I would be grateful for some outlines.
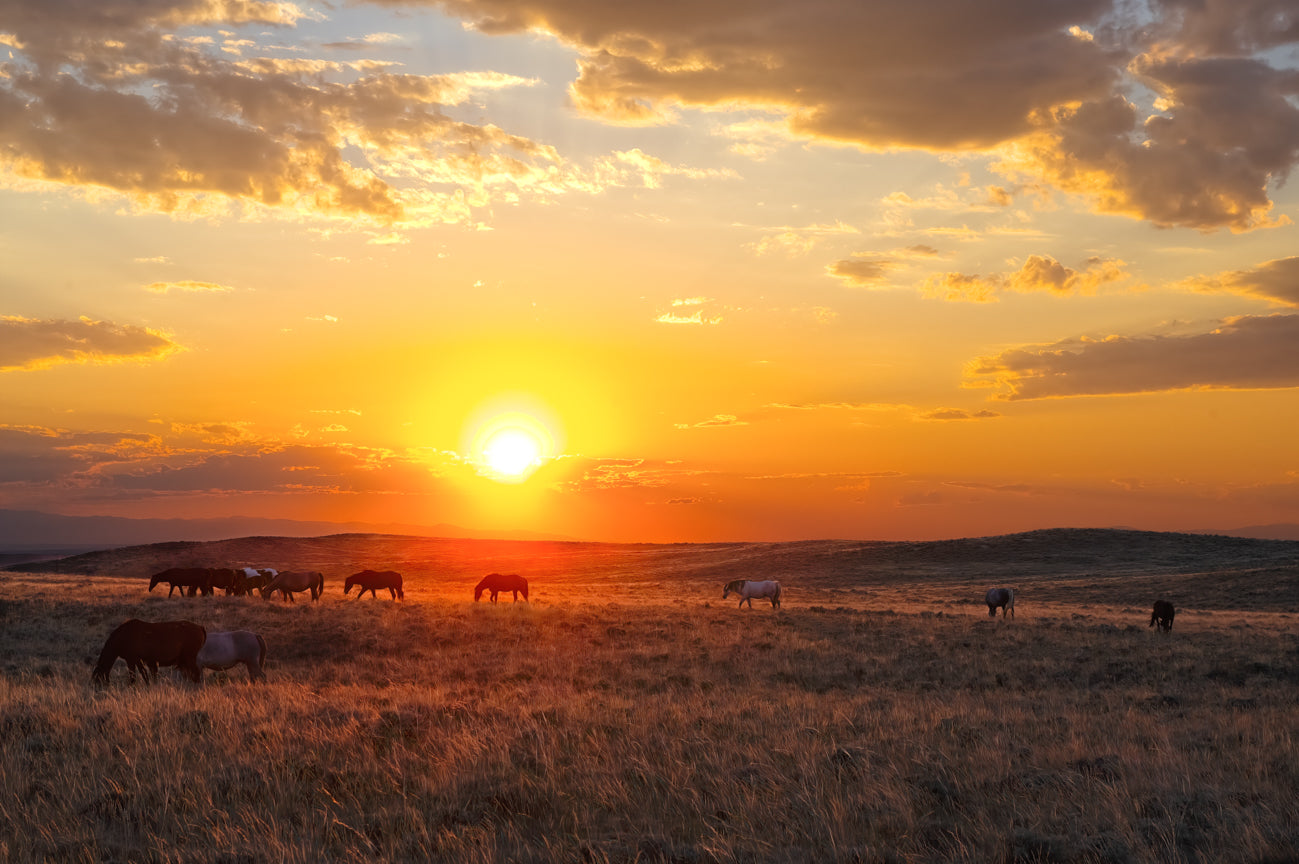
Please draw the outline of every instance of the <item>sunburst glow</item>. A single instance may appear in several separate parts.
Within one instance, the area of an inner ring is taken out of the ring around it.
[[[522,483],[558,454],[556,423],[543,407],[529,403],[519,409],[520,399],[516,397],[497,400],[482,407],[466,426],[467,450],[471,460],[482,475],[503,483]]]

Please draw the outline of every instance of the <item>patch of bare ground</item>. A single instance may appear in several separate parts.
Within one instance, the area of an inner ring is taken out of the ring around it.
[[[742,546],[708,548],[706,564],[668,546],[654,567],[622,571],[603,560],[575,572],[570,544],[555,544],[555,564],[534,556],[532,603],[472,603],[469,588],[481,572],[509,569],[509,558],[422,558],[403,544],[378,545],[373,559],[335,559],[320,603],[150,596],[139,578],[0,572],[0,859],[11,861],[359,862],[363,861],[758,862],[1266,862],[1299,857],[1299,757],[1293,732],[1299,685],[1299,626],[1273,599],[1229,595],[1196,607],[1189,595],[1218,583],[1168,582],[1158,573],[1103,580],[1133,592],[1101,591],[1089,579],[1022,579],[1017,619],[990,621],[979,599],[989,574],[909,581],[897,577],[846,585],[787,577],[785,608],[738,609],[721,599],[721,577],[755,566]],[[152,687],[128,685],[120,662],[107,689],[92,688],[88,668],[111,629],[127,617],[194,620],[211,629],[253,628],[269,641],[268,684],[248,685],[243,670],[211,674],[200,689],[171,676]],[[407,601],[343,598],[339,578],[362,566],[406,568]],[[1148,630],[1150,590],[1185,589],[1173,633]],[[326,553],[307,546],[314,557],[231,561],[325,567]],[[1287,570],[1265,576],[1276,592],[1294,579]],[[619,553],[644,563],[637,546]]]

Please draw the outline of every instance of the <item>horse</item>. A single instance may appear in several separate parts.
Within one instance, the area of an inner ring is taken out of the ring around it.
[[[505,574],[493,573],[486,576],[474,587],[474,601],[477,603],[484,591],[490,592],[490,601],[494,603],[498,601],[498,592],[505,591],[513,592],[515,603],[521,593],[526,602],[528,598],[528,584],[525,578],[516,574]]]
[[[1158,625],[1158,629],[1163,632],[1171,632],[1172,627],[1175,614],[1175,609],[1172,603],[1164,600],[1157,600],[1154,605],[1149,626],[1154,626]]]
[[[206,638],[206,631],[201,625],[187,621],[147,622],[131,618],[113,630],[106,641],[92,674],[92,681],[105,686],[108,682],[111,669],[119,657],[126,661],[132,683],[138,670],[146,681],[156,680],[159,666],[176,666],[195,683],[202,681],[197,658]]]
[[[275,590],[279,590],[282,594],[283,598],[289,602],[294,602],[293,592],[310,591],[311,597],[314,602],[323,594],[323,574],[317,571],[281,571],[266,585],[260,589],[263,599],[269,599]]]
[[[1007,615],[1014,617],[1014,611],[1015,593],[1013,588],[990,588],[985,595],[985,601],[989,608],[989,617],[995,617],[998,606],[1003,609],[1003,619]]]
[[[402,575],[395,571],[381,571],[365,570],[348,577],[345,581],[345,596],[353,586],[359,586],[358,599],[362,597],[367,590],[371,593],[373,598],[377,598],[376,589],[387,589],[393,599],[404,599]]]
[[[223,589],[226,596],[237,593],[242,581],[242,574],[239,570],[228,568],[208,568],[211,586],[214,590],[218,588]]]
[[[779,608],[781,604],[781,588],[779,582],[770,580],[764,581],[753,581],[738,579],[728,582],[724,587],[723,599],[727,599],[730,593],[735,592],[740,596],[739,607],[743,607],[746,601],[752,609],[752,598],[770,598],[773,608]]]
[[[264,667],[266,655],[266,642],[259,634],[246,630],[209,632],[197,656],[197,664],[200,669],[227,670],[240,663],[244,664],[248,670],[250,682],[265,679]]]
[[[278,574],[278,570],[271,568],[264,568],[242,567],[235,570],[236,578],[233,593],[239,596],[250,594],[254,591],[263,588]]]
[[[189,589],[189,596],[195,596],[195,592],[200,592],[204,596],[210,596],[214,593],[213,589],[211,572],[206,568],[171,568],[151,576],[149,588],[150,593],[159,583],[165,582],[169,584],[169,599],[178,587],[181,591],[183,597]]]

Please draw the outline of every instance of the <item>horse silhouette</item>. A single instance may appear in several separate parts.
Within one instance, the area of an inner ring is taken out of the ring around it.
[[[764,581],[754,581],[739,579],[728,582],[724,587],[723,599],[727,599],[732,592],[737,593],[740,598],[739,606],[743,607],[746,601],[752,609],[752,598],[770,598],[773,608],[779,608],[781,604],[781,588],[779,582],[770,580]]]
[[[499,592],[504,591],[513,592],[515,603],[521,593],[526,602],[528,598],[528,584],[525,578],[516,574],[505,574],[494,573],[486,575],[474,588],[474,599],[476,603],[485,591],[489,592],[491,602],[497,602]]]
[[[1152,627],[1158,625],[1158,629],[1163,632],[1171,632],[1175,614],[1175,609],[1172,603],[1164,600],[1158,600],[1154,604],[1149,626]]]
[[[404,599],[403,582],[401,574],[395,571],[381,571],[365,570],[348,577],[345,581],[345,596],[349,593],[352,587],[359,586],[358,599],[362,597],[368,589],[373,597],[377,598],[376,589],[387,589],[393,599]]]
[[[107,639],[92,673],[92,681],[106,686],[112,668],[118,658],[125,660],[131,681],[135,680],[136,671],[142,674],[146,682],[156,680],[159,666],[176,666],[196,684],[202,679],[196,658],[206,639],[206,630],[200,625],[187,621],[144,622],[138,619],[129,619],[114,629]]]
[[[1003,612],[1003,619],[1007,615],[1014,617],[1014,611],[1015,593],[1013,588],[993,588],[988,590],[985,596],[985,601],[988,606],[990,617],[995,617],[997,609],[1001,608]]]
[[[151,576],[149,588],[150,593],[158,585],[165,582],[170,585],[168,595],[169,599],[175,590],[179,588],[183,597],[188,589],[189,597],[201,592],[202,596],[210,596],[214,593],[213,586],[212,572],[207,568],[171,568]]]

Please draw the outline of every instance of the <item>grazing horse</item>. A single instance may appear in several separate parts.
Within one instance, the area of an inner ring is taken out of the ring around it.
[[[119,657],[125,660],[131,681],[135,680],[136,671],[140,672],[146,682],[157,679],[158,666],[176,666],[197,684],[202,678],[196,659],[205,641],[206,631],[202,626],[188,621],[147,622],[131,618],[113,630],[106,641],[92,674],[92,681],[106,686],[112,668]]]
[[[739,579],[728,582],[724,587],[723,599],[727,599],[730,593],[734,592],[738,594],[740,598],[739,606],[743,607],[746,601],[752,609],[752,598],[770,598],[773,608],[779,608],[781,603],[781,588],[779,582],[770,580],[764,581],[752,581]]]
[[[211,587],[215,589],[222,588],[227,596],[237,593],[242,580],[242,571],[230,568],[208,568]]]
[[[505,591],[513,592],[515,603],[521,593],[526,602],[528,598],[528,584],[525,578],[516,574],[505,574],[493,573],[486,576],[475,586],[474,593],[475,603],[479,600],[484,591],[490,592],[490,601],[494,603],[498,601],[498,592]]]
[[[262,589],[280,572],[273,568],[263,568],[243,567],[235,570],[236,578],[233,593],[238,596],[242,596],[253,593],[253,591]]]
[[[276,590],[280,591],[284,599],[294,603],[293,592],[310,591],[311,597],[314,602],[323,594],[323,574],[317,571],[281,571],[265,586],[261,590],[262,599],[269,599]]]
[[[989,617],[995,617],[998,607],[1002,608],[1003,618],[1007,615],[1014,617],[1015,592],[1013,588],[993,588],[988,590],[985,596],[985,601],[989,608]]]
[[[1164,600],[1157,600],[1154,605],[1149,626],[1154,626],[1158,625],[1158,629],[1163,632],[1171,632],[1175,614],[1175,609],[1172,603]]]
[[[227,670],[240,663],[244,664],[248,670],[250,682],[265,679],[264,668],[266,656],[266,642],[259,634],[246,630],[231,631],[209,632],[197,656],[197,665],[201,669]]]
[[[187,588],[190,596],[195,596],[195,592],[200,592],[204,596],[210,596],[214,593],[213,588],[211,571],[206,568],[171,568],[151,576],[149,588],[150,593],[159,584],[165,582],[169,584],[169,599],[178,587],[184,596]]]
[[[367,589],[371,593],[373,598],[377,598],[376,589],[387,589],[393,599],[404,599],[403,582],[401,574],[395,571],[381,571],[365,570],[348,577],[345,581],[345,596],[353,586],[359,586],[358,599],[362,598]]]

